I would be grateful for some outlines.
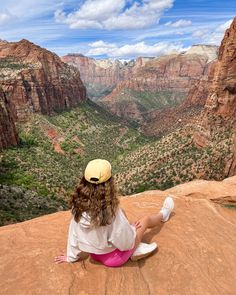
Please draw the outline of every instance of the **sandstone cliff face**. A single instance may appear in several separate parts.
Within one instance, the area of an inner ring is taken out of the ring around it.
[[[18,142],[18,137],[16,132],[15,125],[13,118],[13,114],[12,107],[7,100],[3,92],[0,89],[0,150],[4,148],[6,148],[11,145],[16,145]]]
[[[146,295],[153,295],[158,294],[165,295],[182,294],[195,295],[204,294],[213,295],[217,294],[228,295],[234,295],[236,287],[235,277],[236,269],[236,229],[235,225],[236,217],[236,211],[220,207],[220,203],[227,203],[235,204],[236,198],[236,178],[232,177],[221,182],[198,180],[175,187],[164,192],[160,191],[151,191],[128,197],[121,198],[121,205],[125,210],[129,218],[133,222],[145,215],[153,213],[160,209],[166,194],[173,194],[175,203],[175,213],[168,222],[146,233],[143,239],[146,243],[154,242],[158,243],[158,251],[154,252],[151,256],[137,262],[128,261],[124,266],[117,268],[108,268],[88,258],[84,263],[78,262],[71,264],[54,264],[53,258],[65,251],[69,223],[71,216],[69,212],[61,212],[45,216],[28,221],[0,228],[0,250],[1,265],[0,272],[1,280],[0,284],[2,294],[9,295],[15,294],[19,295],[28,294],[36,295],[49,294],[58,295],[70,294],[93,295],[114,294],[125,295],[129,289],[129,294]]]
[[[92,58],[87,57],[80,54],[69,54],[61,58],[61,60],[79,69],[82,81],[86,84],[88,95],[91,99],[96,99],[110,93],[114,86],[119,82],[130,77],[134,65],[134,61],[128,62],[123,63],[117,60],[106,59],[96,60]]]
[[[210,144],[212,135],[213,137],[215,133],[225,132],[223,131],[230,130],[234,133],[234,129],[236,124],[236,75],[235,77],[236,69],[236,17],[230,27],[225,33],[225,35],[220,47],[219,52],[218,60],[214,67],[213,77],[209,92],[199,125],[194,137],[194,140],[197,146],[202,147]],[[236,174],[235,162],[236,160],[235,144],[234,135],[232,137],[232,149],[234,153],[234,158],[230,159],[228,167],[230,167],[227,175],[232,175]]]
[[[186,98],[189,91],[193,85],[197,83],[200,79],[207,80],[210,65],[216,56],[217,52],[217,47],[205,46],[204,49],[197,50],[198,47],[201,48],[202,46],[195,46],[195,49],[191,51],[181,54],[173,54],[153,59],[146,62],[144,66],[138,67],[136,68],[132,77],[126,81],[119,83],[112,93],[101,100],[102,104],[111,111],[123,117],[127,118],[132,111],[126,108],[123,114],[121,110],[124,102],[134,110],[134,103],[138,112],[130,118],[135,119],[142,121],[146,115],[146,112],[155,109],[160,109],[178,105]]]
[[[236,55],[236,17],[230,27],[230,28],[226,31],[219,50],[218,62],[215,69],[213,82],[211,88],[206,105],[206,109],[208,109],[213,113],[221,116],[227,119],[235,117],[236,113]]]
[[[8,101],[15,105],[15,110],[14,116],[15,120],[24,120],[33,112],[39,112],[43,114],[51,114],[52,112],[61,110],[72,107],[85,100],[86,100],[86,90],[80,78],[79,72],[75,69],[62,62],[57,55],[26,40],[22,40],[18,42],[0,42],[0,61],[1,69],[0,84]]]

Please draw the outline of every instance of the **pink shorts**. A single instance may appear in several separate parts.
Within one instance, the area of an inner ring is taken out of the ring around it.
[[[112,267],[118,267],[122,265],[127,262],[132,255],[135,250],[134,248],[129,250],[123,251],[118,250],[120,249],[115,249],[115,250],[109,253],[103,254],[90,254],[91,258],[95,260],[96,261],[103,263],[105,266]]]

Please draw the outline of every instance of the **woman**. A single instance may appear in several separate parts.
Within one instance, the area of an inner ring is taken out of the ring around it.
[[[55,263],[70,262],[74,262],[78,260],[83,256],[83,252],[90,254],[91,258],[102,263],[107,266],[114,267],[121,266],[131,258],[131,260],[137,260],[148,255],[156,249],[156,243],[148,244],[140,243],[146,230],[154,227],[161,223],[167,221],[174,207],[174,203],[172,197],[167,197],[164,202],[163,206],[159,213],[155,213],[144,217],[132,224],[129,223],[125,213],[119,206],[119,200],[116,191],[110,163],[102,159],[97,159],[89,162],[85,170],[84,175],[74,193],[71,200],[72,211],[73,217],[70,222],[67,249],[67,254],[62,255],[55,257]]]

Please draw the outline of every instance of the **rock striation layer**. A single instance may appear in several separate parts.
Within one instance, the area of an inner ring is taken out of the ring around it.
[[[80,72],[82,81],[85,83],[89,83],[98,84],[111,87],[115,85],[119,82],[123,80],[128,78],[131,73],[132,69],[134,65],[134,61],[130,62],[126,62],[122,63],[122,62],[118,60],[104,59],[98,60],[79,54],[69,54],[60,58],[65,62],[78,68]]]
[[[236,174],[236,145],[235,141],[236,127],[236,57],[236,19],[235,17],[230,27],[230,28],[226,30],[225,35],[220,45],[218,60],[214,67],[212,83],[209,92],[199,125],[194,137],[194,141],[198,147],[204,147],[210,144],[212,136],[217,132],[219,133],[228,131],[232,132],[232,150],[235,156],[229,160],[229,166],[228,176]]]
[[[150,110],[157,109],[161,109],[178,105],[186,98],[188,93],[192,86],[200,80],[207,80],[210,65],[217,56],[218,47],[214,46],[204,46],[198,45],[184,53],[178,54],[176,53],[152,59],[146,62],[144,66],[137,67],[131,78],[118,84],[111,94],[102,99],[101,103],[112,112],[127,119],[129,118],[142,122]],[[202,99],[200,104],[203,105],[205,101]]]
[[[82,81],[85,83],[88,93],[88,97],[92,99],[96,100],[110,93],[115,86],[120,82],[129,78],[132,74],[136,67],[139,67],[145,64],[150,58],[138,58],[136,62],[133,60],[127,62],[125,61],[123,62],[118,60],[106,59],[102,59],[98,60],[79,54],[69,54],[62,57],[62,60],[70,65],[74,66],[79,69],[81,76]]]
[[[235,204],[236,198],[236,176],[220,182],[199,180],[177,186],[164,192],[160,191],[151,191],[127,197],[121,198],[121,204],[132,222],[146,214],[158,212],[167,193],[173,194],[175,203],[175,213],[167,223],[148,232],[144,237],[143,242],[157,242],[158,250],[149,257],[138,262],[128,262],[120,268],[108,268],[89,259],[85,263],[77,262],[73,264],[54,264],[53,258],[65,250],[69,220],[71,216],[69,212],[61,212],[34,219],[29,221],[7,226],[0,228],[0,250],[1,264],[0,273],[1,277],[0,286],[2,294],[9,295],[14,294],[18,295],[29,294],[33,295],[50,294],[54,295],[75,294],[87,295],[94,294],[126,294],[129,289],[129,294],[146,295],[159,294],[163,295],[184,294],[194,295],[203,294],[213,295],[217,294],[230,295],[235,294],[236,284],[235,278],[236,268],[236,228],[235,224],[236,216],[236,211],[224,208],[220,204],[228,203]]]
[[[26,120],[29,115],[33,112],[38,112],[44,114],[50,114],[55,111],[59,111],[76,106],[80,102],[86,100],[86,90],[80,78],[79,71],[62,62],[57,55],[24,39],[18,42],[12,42],[0,41],[0,66],[1,68],[0,83],[2,89],[5,94],[7,100],[11,102],[15,107],[14,120]]]
[[[13,118],[13,114],[12,107],[7,100],[4,93],[0,90],[0,150],[6,148],[11,145],[16,145],[18,142],[18,138]]]

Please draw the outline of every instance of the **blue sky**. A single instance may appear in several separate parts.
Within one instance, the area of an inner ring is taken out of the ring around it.
[[[225,30],[230,24],[236,13],[236,0],[212,1],[194,0],[190,1],[178,0],[80,0],[39,0],[35,1],[29,0],[9,0],[0,2],[0,40],[15,41],[25,38],[60,55],[64,55],[68,53],[80,53],[97,58],[109,57],[114,58],[128,59],[140,56],[156,56],[170,52],[174,50],[181,51],[194,44],[212,44],[219,45]]]

